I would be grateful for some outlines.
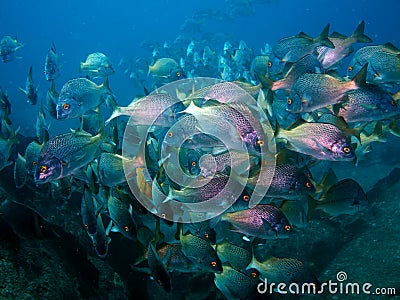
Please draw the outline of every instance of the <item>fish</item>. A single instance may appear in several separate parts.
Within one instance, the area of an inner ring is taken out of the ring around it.
[[[25,94],[27,98],[27,102],[32,105],[36,105],[38,98],[38,94],[39,86],[35,88],[32,76],[32,66],[30,66],[30,67],[26,81],[26,85],[25,90],[19,87],[20,90]]]
[[[349,81],[343,81],[326,74],[314,74],[306,73],[299,77],[293,85],[288,99],[287,100],[287,108],[289,111],[297,113],[302,112],[308,112],[347,100],[346,96],[346,92],[357,89],[366,82],[366,77],[367,65],[365,65],[353,79]]]
[[[240,271],[228,265],[224,265],[222,274],[215,274],[214,282],[216,286],[224,296],[228,299],[253,299],[257,294],[256,287],[258,283],[258,273],[254,271],[249,272],[245,271]]]
[[[271,257],[262,262],[260,262],[253,256],[252,262],[248,266],[248,268],[252,268],[257,270],[260,274],[260,278],[262,281],[267,280],[268,284],[276,283],[274,284],[284,283],[288,285],[292,283],[299,283],[297,284],[308,283],[313,284],[315,289],[318,282],[316,277],[310,272],[303,262],[295,258],[283,258]]]
[[[201,155],[201,153],[200,149],[194,149],[186,148],[184,145],[179,151],[179,160],[184,171],[186,173],[189,175],[199,175],[200,171],[199,164],[199,159]]]
[[[126,183],[126,179],[123,167],[123,159],[128,160],[120,155],[111,153],[103,152],[100,156],[98,164],[99,178],[101,183],[106,186],[111,187]]]
[[[359,49],[353,56],[347,70],[347,75],[350,77],[355,74],[368,63],[368,66],[366,78],[367,83],[380,84],[396,82],[400,81],[400,50],[391,43],[385,43],[387,44],[372,46],[366,46]]]
[[[279,89],[285,89],[289,95],[292,87],[298,78],[307,73],[312,74],[319,74],[324,73],[323,68],[317,57],[311,54],[308,54],[303,57],[292,65],[283,78],[279,80],[272,83],[271,90],[275,91]]]
[[[11,36],[3,36],[0,42],[0,55],[2,59],[3,62],[5,63],[13,61],[16,57],[16,52],[23,47],[23,43],[22,45],[16,38],[12,38]]]
[[[126,107],[116,107],[110,117],[106,121],[106,125],[113,119],[119,116],[125,115],[126,116],[130,116],[129,124],[140,125],[149,125],[170,127],[178,117],[180,112],[184,109],[183,103],[173,96],[167,93],[153,93],[139,99],[135,99]]]
[[[275,206],[267,204],[259,204],[249,209],[226,213],[214,220],[213,222],[217,221],[218,219],[229,222],[233,226],[232,230],[242,234],[265,239],[285,238],[292,232],[292,228],[284,214]]]
[[[195,45],[194,41],[191,41],[188,45],[186,53],[187,58],[188,57],[192,55],[193,55],[194,51]]]
[[[102,218],[100,214],[98,214],[97,217],[97,225],[96,232],[92,235],[94,236],[90,236],[92,240],[93,246],[97,255],[101,258],[105,258],[107,256],[109,243],[111,242],[111,238],[109,237],[109,233],[111,228],[112,222],[105,229]]]
[[[97,229],[97,215],[98,215],[96,207],[94,198],[92,195],[91,191],[87,188],[85,188],[82,198],[81,205],[81,210],[80,212],[82,220],[83,225],[87,232],[89,236],[93,236],[96,233]]]
[[[204,202],[205,208],[210,208],[206,205],[210,205],[207,200],[213,199],[219,207],[223,207],[231,205],[236,201],[237,197],[241,193],[237,190],[242,186],[228,176],[221,174],[217,174],[212,178],[206,181],[205,184],[197,187],[192,187],[186,186],[179,190],[174,189],[170,187],[169,193],[167,197],[164,201],[165,202],[172,200],[172,199],[180,202],[187,203],[199,203]],[[229,180],[231,181],[229,186]]]
[[[333,108],[337,115],[343,117],[345,121],[349,123],[378,121],[379,120],[390,119],[399,115],[400,113],[400,108],[396,100],[392,96],[392,95],[377,85],[367,84],[358,89],[346,92],[347,101]]]
[[[194,92],[194,94],[189,96],[188,99],[200,98],[204,99],[203,104],[209,100],[215,100],[221,103],[225,103],[246,102],[253,101],[253,100],[247,91],[243,87],[242,89],[241,83],[237,82],[221,82],[200,89]],[[255,87],[257,93],[259,92],[260,86]]]
[[[27,177],[26,162],[25,158],[18,153],[18,156],[15,162],[14,167],[14,181],[17,188],[22,188],[25,184]]]
[[[10,121],[9,116],[11,113],[11,104],[8,98],[8,96],[0,87],[0,122],[2,123],[3,119],[7,124],[11,125],[11,119]]]
[[[51,138],[46,142],[41,150],[38,160],[34,176],[35,182],[38,184],[42,184],[53,180],[62,178],[71,175],[89,163],[100,154],[101,150],[100,146],[105,140],[105,132],[103,131],[97,135],[93,136],[84,132],[79,131],[75,132],[67,133],[57,135]]]
[[[50,187],[51,198],[56,199],[61,202],[61,201],[65,201],[70,199],[72,195],[73,190],[71,177],[65,177],[58,180],[50,182],[51,188]]]
[[[231,243],[225,239],[216,245],[216,250],[219,257],[222,263],[228,262],[232,267],[238,270],[244,270],[248,266],[252,259],[252,251]]]
[[[279,208],[289,220],[290,224],[296,228],[304,228],[307,226],[308,222],[308,207],[309,209],[308,201],[299,201],[285,200],[283,202]]]
[[[233,54],[231,54],[231,57],[234,62],[239,69],[246,68],[250,64],[254,57],[254,54],[252,49],[247,46],[245,42],[242,39],[239,43],[239,44],[238,48],[234,49]]]
[[[313,38],[301,31],[298,35],[286,37],[279,40],[272,48],[272,53],[279,59],[283,62],[295,62],[297,61],[306,55],[314,53],[315,49],[319,46],[323,45],[330,48],[334,48],[334,44],[330,40],[328,37],[330,24],[328,23],[324,28],[318,37]]]
[[[81,121],[81,124],[80,129],[93,135],[96,135],[101,127],[104,125],[104,116],[100,113],[96,111],[89,111],[80,117]]]
[[[98,85],[86,78],[80,78],[72,79],[66,82],[61,89],[56,107],[57,115],[57,119],[62,120],[80,117],[86,113],[102,104],[108,97],[112,97],[112,93],[109,88],[108,79],[107,76],[102,85]]]
[[[269,77],[269,64],[270,60],[269,56],[265,55],[257,55],[259,56],[255,56],[251,64],[250,68],[250,72],[254,74],[255,77],[260,81],[262,81],[260,79],[267,77]]]
[[[233,48],[233,47],[229,41],[226,41],[224,44],[223,49],[224,55],[225,55],[231,52]]]
[[[36,131],[36,135],[37,141],[41,144],[45,143],[48,139],[49,137],[49,133],[50,125],[46,120],[45,115],[43,109],[43,104],[41,101],[40,109],[38,113],[38,114],[35,127]]]
[[[235,151],[230,151],[215,155],[209,153],[201,156],[198,161],[200,173],[203,177],[213,176],[213,174],[223,172],[229,165],[238,175],[250,170],[251,164],[250,159],[248,154]]]
[[[85,73],[91,78],[105,78],[115,73],[115,70],[109,58],[104,54],[100,52],[96,52],[88,55],[85,62],[80,62],[79,73]]]
[[[180,235],[180,240],[182,247],[182,251],[185,255],[187,257],[198,265],[204,272],[222,273],[222,264],[216,252],[213,248],[209,243],[209,242],[200,237],[197,236],[190,233],[183,234],[182,230],[181,228]]]
[[[60,75],[60,71],[59,60],[55,45],[53,42],[51,47],[48,51],[45,60],[45,64],[44,71],[47,82],[48,81],[57,79]]]
[[[340,130],[337,126],[326,123],[318,123],[311,122],[307,123],[304,123],[289,130],[285,130],[278,127],[275,137],[286,141],[286,147],[291,150],[312,156],[321,160],[339,161],[352,161],[355,157],[354,150],[352,146],[350,138]]]
[[[126,203],[114,195],[110,194],[108,198],[107,207],[108,207],[108,211],[113,222],[116,227],[116,230],[126,237],[130,239],[135,239],[136,237],[137,227],[136,223],[133,218],[132,213],[132,206],[128,203]]]
[[[151,67],[149,64],[148,69],[148,74],[150,74],[155,77],[164,78],[170,78],[172,74],[178,70],[179,70],[179,65],[174,59],[170,58],[159,58]]]
[[[171,286],[171,278],[164,265],[157,253],[153,244],[149,242],[148,249],[148,264],[151,271],[151,275],[154,279],[157,284],[163,288],[166,292],[170,292],[172,287]]]
[[[0,136],[0,171],[4,169],[6,167],[12,164],[13,163],[9,160],[13,150],[15,146],[18,142],[17,133],[18,135],[18,130],[16,131],[15,132],[12,126],[13,125],[9,125],[3,120],[1,128],[2,128],[2,131],[6,130],[7,132],[6,136]]]
[[[189,273],[196,272],[201,270],[193,261],[187,258],[184,254],[182,250],[182,244],[166,244],[156,250],[158,255],[165,267],[168,272],[177,271],[183,273]]]
[[[257,184],[270,184],[265,188],[268,188],[267,192],[264,196],[275,198],[282,198],[290,200],[300,200],[310,195],[314,194],[316,190],[314,186],[306,174],[300,169],[291,164],[284,163],[286,164],[277,164],[275,168],[268,166],[266,172],[260,173],[262,177],[256,176],[248,179],[248,186],[254,186]],[[272,175],[272,181],[270,179]]]
[[[56,106],[58,101],[59,94],[56,90],[55,87],[55,82],[56,81],[52,80],[52,84],[50,88],[47,91],[46,96],[46,100],[44,105],[45,109],[49,114],[52,118],[57,119],[57,110]]]
[[[236,136],[238,134],[243,142],[248,148],[249,152],[252,154],[259,154],[263,153],[264,147],[264,132],[259,120],[254,115],[250,108],[242,103],[222,104],[198,108],[192,101],[189,106],[183,112],[192,114],[200,123],[204,124],[203,128],[208,126],[205,125],[210,122],[211,118],[219,118],[232,125],[236,132],[232,132],[232,136]],[[215,124],[213,124],[213,130],[216,130]],[[224,130],[225,134],[230,131]],[[230,127],[228,123],[224,126]],[[220,136],[222,132],[217,135],[215,136]]]
[[[333,48],[322,46],[318,46],[316,50],[318,54],[318,59],[321,63],[324,69],[328,69],[333,67],[339,63],[343,59],[351,54],[354,50],[351,44],[358,43],[371,43],[373,40],[364,34],[365,23],[363,19],[358,25],[352,35],[347,37],[339,33],[335,32],[330,35],[329,39],[335,47]]]
[[[41,150],[43,146],[36,141],[32,141],[32,142],[28,144],[26,148],[24,157],[26,161],[26,166],[27,172],[30,176],[34,174],[36,169],[37,163],[40,153]]]
[[[361,209],[366,207],[368,203],[366,194],[363,189],[358,182],[353,179],[347,178],[340,181],[333,185],[316,201],[315,205],[316,205],[315,209],[323,211],[327,215],[331,218],[335,218],[342,215],[352,215],[360,211]]]

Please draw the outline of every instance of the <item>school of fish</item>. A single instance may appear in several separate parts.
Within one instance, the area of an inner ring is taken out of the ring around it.
[[[8,167],[13,168],[15,185],[18,189],[27,188],[67,202],[75,192],[80,194],[82,227],[93,244],[93,251],[107,261],[109,245],[116,233],[134,243],[143,255],[134,258],[133,271],[146,273],[165,293],[174,293],[177,277],[172,275],[183,273],[204,273],[212,276],[216,287],[227,299],[251,299],[257,292],[257,285],[266,278],[271,282],[298,283],[309,282],[318,286],[318,279],[308,267],[312,262],[299,260],[294,257],[270,257],[262,261],[253,250],[277,239],[291,240],[291,236],[301,233],[311,219],[329,218],[339,222],[347,216],[354,216],[368,205],[365,191],[356,180],[349,178],[339,180],[332,170],[324,170],[325,175],[320,181],[313,178],[311,169],[325,161],[358,164],[366,158],[376,142],[383,142],[388,134],[400,136],[399,124],[400,50],[392,44],[375,45],[365,33],[363,20],[350,36],[330,31],[329,23],[316,38],[303,32],[280,39],[272,47],[267,44],[258,54],[243,41],[236,44],[228,41],[218,50],[192,39],[185,49],[168,49],[170,56],[162,57],[163,49],[154,49],[147,67],[139,60],[122,59],[116,68],[105,54],[97,52],[88,55],[86,60],[77,64],[81,75],[62,83],[57,81],[62,71],[60,59],[53,42],[45,58],[44,75],[51,84],[44,99],[39,99],[30,65],[25,88],[20,88],[30,105],[41,105],[36,124],[36,137],[25,146],[24,153],[15,153],[19,132],[12,124],[11,105],[6,92],[0,89],[0,171]],[[112,90],[112,74],[122,71],[138,86],[150,78],[153,88],[144,87],[145,95],[136,97],[128,106],[120,106]],[[0,42],[0,53],[3,63],[11,63],[27,46],[6,35]],[[53,136],[49,126],[51,119],[64,120],[74,118],[81,119],[81,126]],[[346,57],[350,62],[344,75],[341,64]],[[55,81],[63,87],[57,92]]]

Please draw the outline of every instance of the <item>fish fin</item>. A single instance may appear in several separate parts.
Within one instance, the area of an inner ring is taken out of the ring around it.
[[[389,42],[383,45],[386,49],[382,50],[393,54],[400,54],[400,50],[395,46],[391,43]]]
[[[358,42],[361,43],[371,43],[372,41],[373,40],[364,34],[365,23],[363,19],[356,28],[354,32],[351,36],[353,38]]]
[[[329,37],[330,38],[344,39],[349,38],[345,35],[337,32],[334,32],[330,34]]]
[[[221,214],[209,220],[209,224],[210,228],[215,228],[217,224],[221,221],[222,221],[222,218],[223,214]]]
[[[20,91],[24,93],[26,95],[27,95],[27,91],[20,87],[18,87]]]
[[[144,273],[150,276],[151,275],[151,271],[149,267],[140,267],[132,266],[131,264],[131,269],[138,272]]]
[[[305,38],[306,39],[313,40],[313,38],[305,33],[306,32],[299,32],[297,35],[297,37]]]
[[[328,36],[329,34],[330,24],[328,23],[321,32],[319,36],[315,39],[318,41],[322,44],[330,48],[335,48],[334,44],[329,40]]]

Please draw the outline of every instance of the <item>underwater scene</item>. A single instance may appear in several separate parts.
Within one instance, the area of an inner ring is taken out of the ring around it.
[[[217,299],[398,299],[400,290],[400,154],[400,22],[398,1],[235,0],[201,1],[39,1],[10,1],[3,4],[0,17],[0,299],[176,299],[189,300]]]

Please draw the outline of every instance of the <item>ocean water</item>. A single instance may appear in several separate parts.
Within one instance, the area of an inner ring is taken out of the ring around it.
[[[115,73],[109,76],[110,88],[119,106],[126,106],[137,96],[142,96],[154,88],[154,79],[147,72],[147,66],[153,63],[153,52],[156,47],[162,57],[172,57],[177,60],[185,55],[188,44],[193,40],[200,51],[206,46],[218,53],[223,52],[224,42],[229,41],[236,48],[242,40],[258,56],[268,43],[271,47],[281,38],[304,32],[313,37],[317,37],[326,24],[330,23],[330,33],[334,31],[350,35],[361,21],[365,20],[365,32],[373,41],[373,45],[388,43],[400,47],[399,1],[346,0],[326,1],[307,0],[301,1],[280,0],[186,1],[179,0],[135,1],[39,1],[9,1],[3,4],[0,13],[0,37],[7,35],[17,38],[24,46],[17,51],[17,59],[7,63],[0,62],[0,87],[7,92],[12,111],[10,118],[15,129],[19,127],[20,141],[11,154],[11,165],[0,171],[2,189],[9,198],[33,208],[50,222],[62,228],[70,242],[60,243],[37,238],[29,239],[22,238],[16,243],[9,241],[9,236],[2,237],[7,246],[1,247],[0,294],[4,299],[52,299],[59,297],[70,299],[226,299],[214,285],[214,274],[198,272],[184,273],[172,272],[172,293],[166,293],[153,282],[145,272],[132,271],[130,267],[141,254],[135,243],[114,232],[106,258],[98,258],[81,222],[80,213],[82,190],[75,190],[68,201],[46,198],[46,187],[32,183],[17,190],[12,179],[17,152],[23,154],[27,143],[35,137],[35,124],[41,101],[45,99],[47,90],[51,85],[44,77],[44,66],[46,54],[53,42],[57,51],[61,68],[60,75],[55,81],[57,91],[70,79],[85,76],[79,72],[79,64],[92,52],[104,52],[114,65]],[[317,182],[331,166],[339,179],[352,178],[361,184],[370,202],[369,208],[341,221],[326,219],[313,220],[304,228],[299,229],[293,238],[268,241],[260,257],[296,257],[308,263],[320,282],[335,280],[338,272],[347,272],[349,282],[370,282],[374,286],[400,288],[400,276],[398,265],[400,254],[396,242],[400,232],[398,221],[400,210],[398,191],[399,185],[399,138],[387,132],[387,142],[373,144],[372,152],[357,166],[349,162],[333,162],[318,164],[311,170]],[[17,87],[24,88],[27,74],[32,65],[34,84],[39,86],[39,100],[37,105],[27,104],[26,97]],[[50,137],[80,127],[79,119],[59,121],[48,116]],[[296,295],[257,295],[256,299],[298,299]],[[344,59],[337,72],[345,77],[351,56]],[[341,294],[320,296],[326,299],[343,299]],[[364,295],[346,295],[354,299],[366,299]],[[73,254],[72,248],[81,249],[79,258]],[[130,78],[133,71],[141,71],[138,77]],[[385,299],[386,296],[374,295],[369,299]],[[106,118],[112,113],[102,106]],[[353,44],[356,51],[366,44]],[[61,270],[57,279],[57,263]],[[60,255],[60,246],[66,249]],[[79,268],[87,265],[83,272]]]

